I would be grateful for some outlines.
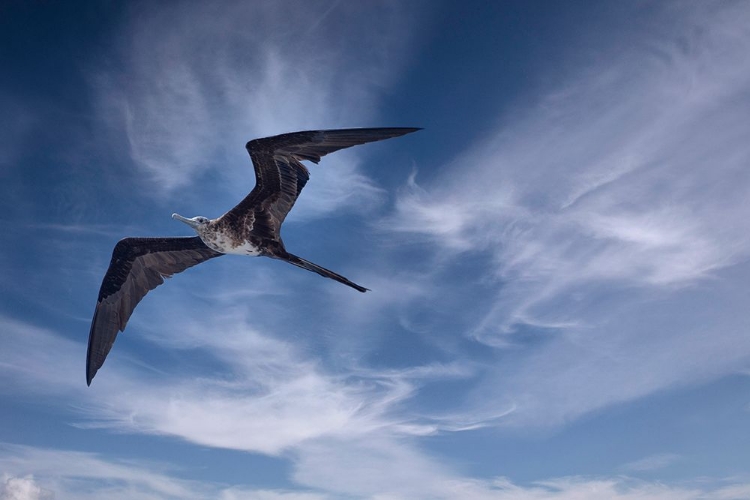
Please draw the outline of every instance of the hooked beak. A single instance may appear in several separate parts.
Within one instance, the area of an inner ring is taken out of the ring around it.
[[[188,218],[186,218],[176,213],[172,213],[172,218],[180,221],[190,226],[195,229],[198,225],[196,221],[192,219]]]

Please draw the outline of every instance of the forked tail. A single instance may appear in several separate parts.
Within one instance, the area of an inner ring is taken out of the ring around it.
[[[287,253],[286,256],[280,258],[299,267],[316,273],[324,277],[332,279],[349,286],[363,293],[370,290],[354,283],[340,275],[290,253]]]

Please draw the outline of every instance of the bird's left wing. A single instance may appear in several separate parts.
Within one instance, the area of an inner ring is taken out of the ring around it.
[[[86,373],[88,385],[105,360],[114,342],[119,331],[123,331],[135,307],[148,292],[163,283],[164,279],[200,263],[223,254],[210,249],[197,236],[185,238],[126,238],[118,242],[114,249],[110,264],[101,286],[91,326],[88,345]]]

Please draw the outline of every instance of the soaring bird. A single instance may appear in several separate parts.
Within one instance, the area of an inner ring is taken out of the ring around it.
[[[264,256],[279,259],[347,285],[362,293],[369,290],[336,273],[288,252],[280,236],[280,227],[309,178],[309,171],[300,161],[307,160],[317,163],[327,154],[352,146],[401,136],[421,129],[417,128],[360,128],[295,132],[252,140],[245,145],[255,169],[256,185],[242,201],[222,216],[214,219],[199,216],[187,218],[175,213],[171,217],[187,224],[198,233],[193,237],[145,238],[125,238],[117,243],[101,286],[90,330],[87,355],[86,377],[88,386],[103,364],[119,332],[123,331],[136,306],[147,293],[163,283],[164,279],[210,259],[226,254]]]

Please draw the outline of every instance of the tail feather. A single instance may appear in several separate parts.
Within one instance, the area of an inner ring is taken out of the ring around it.
[[[292,254],[287,253],[282,259],[301,268],[314,272],[324,277],[332,279],[351,287],[363,293],[370,290],[357,284],[340,275],[297,256]]]

